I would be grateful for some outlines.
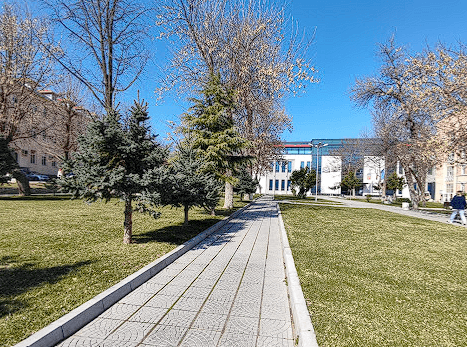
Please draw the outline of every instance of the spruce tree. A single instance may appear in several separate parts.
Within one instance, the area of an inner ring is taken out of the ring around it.
[[[245,194],[247,195],[255,193],[258,185],[259,184],[258,180],[252,177],[245,166],[240,171],[238,175],[238,181],[235,187],[234,186],[234,190],[238,195],[239,193],[242,201]]]
[[[120,198],[124,203],[124,233],[123,242],[127,244],[132,242],[132,222],[133,202],[136,202],[136,210],[152,214],[156,218],[160,215],[152,208],[159,203],[159,194],[152,189],[154,179],[159,168],[167,158],[167,150],[156,141],[156,136],[151,135],[150,129],[146,124],[148,120],[147,103],[135,102],[128,117],[125,121],[116,110],[110,110],[103,119],[90,123],[86,135],[79,138],[79,151],[75,153],[73,158],[65,162],[64,169],[68,177],[58,181],[64,191],[71,192],[75,198],[82,198],[87,202],[94,202],[100,200],[107,202],[112,198]]]
[[[161,194],[161,204],[184,208],[184,225],[188,224],[188,217],[189,209],[196,206],[204,208],[209,211],[213,211],[217,205],[220,198],[220,194],[221,184],[214,174],[207,172],[203,172],[202,168],[204,164],[201,157],[197,155],[191,143],[185,142],[184,145],[179,145],[175,154],[170,163],[166,168],[164,176],[160,178],[160,183],[157,189]]]
[[[241,151],[249,145],[249,142],[241,136],[235,128],[232,115],[235,107],[234,98],[234,91],[224,87],[221,83],[219,74],[211,74],[209,80],[202,91],[200,99],[191,99],[194,103],[190,110],[183,118],[182,130],[193,138],[193,145],[203,157],[204,163],[202,167],[202,171],[211,173],[215,175],[226,183],[224,208],[233,208],[233,185],[236,181],[234,175],[240,164],[247,158],[241,155]]]

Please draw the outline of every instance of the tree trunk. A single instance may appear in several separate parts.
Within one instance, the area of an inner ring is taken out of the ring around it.
[[[123,243],[126,244],[130,244],[132,241],[132,200],[130,197],[126,197],[128,198],[125,198],[125,209],[124,213],[125,217],[124,222],[124,232]]]
[[[13,170],[12,175],[16,180],[18,187],[18,194],[21,196],[30,196],[31,192],[30,188],[29,181],[25,175],[19,170]]]
[[[225,184],[225,198],[224,205],[223,207],[227,209],[233,209],[233,186],[231,183],[227,182]]]
[[[185,205],[184,208],[184,224],[185,226],[188,225],[189,217],[189,205]]]

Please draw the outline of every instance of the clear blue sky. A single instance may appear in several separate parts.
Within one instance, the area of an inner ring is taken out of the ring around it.
[[[428,44],[432,46],[437,42],[454,43],[458,41],[467,42],[467,0],[461,0],[364,0],[330,0],[322,1],[300,0],[289,0],[288,11],[294,20],[298,21],[300,28],[311,34],[316,27],[316,37],[310,51],[311,57],[319,72],[320,83],[309,87],[303,96],[288,99],[286,103],[287,112],[293,117],[294,129],[292,133],[284,133],[283,138],[287,141],[305,141],[315,138],[331,138],[358,137],[364,128],[371,128],[371,117],[369,111],[356,108],[349,99],[348,91],[357,77],[362,77],[374,74],[380,64],[375,54],[377,50],[377,43],[386,41],[391,35],[395,33],[396,43],[406,45],[412,53],[420,51]],[[178,115],[184,111],[184,105],[179,101],[166,98],[160,106],[154,106],[154,99],[149,99],[153,130],[163,138],[168,130],[165,124],[167,120],[178,121]],[[163,58],[166,53],[162,49],[158,55]],[[151,96],[146,89],[147,98]]]

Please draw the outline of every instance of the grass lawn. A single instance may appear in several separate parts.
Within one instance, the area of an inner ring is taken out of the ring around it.
[[[277,200],[281,201],[286,200],[299,202],[310,203],[315,203],[315,197],[306,197],[302,199],[296,196],[290,195],[275,195],[274,197],[276,201]],[[330,200],[319,198],[317,200],[318,205],[319,203],[326,204],[343,204],[340,202],[338,202]]]
[[[183,209],[161,208],[162,218],[155,220],[149,216],[135,213],[133,222],[134,244],[123,246],[123,203],[115,201],[88,205],[79,200],[51,196],[47,197],[17,198],[0,198],[0,224],[1,228],[0,249],[0,346],[11,346],[35,332],[164,254],[170,251],[227,215],[228,211],[218,210],[218,216],[213,217],[200,209],[190,210],[190,226],[183,227]],[[236,200],[234,205],[238,208],[246,204]]]
[[[467,346],[467,233],[465,228],[400,215],[380,210],[280,204],[298,272],[311,315],[320,347],[379,346]]]

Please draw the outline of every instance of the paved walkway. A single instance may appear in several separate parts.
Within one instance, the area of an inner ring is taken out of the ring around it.
[[[276,205],[270,198],[262,198],[220,229],[110,308],[97,318],[57,346],[106,346],[110,347],[157,346],[198,346],[202,347],[217,346],[294,346],[292,328],[283,261],[281,239]]]
[[[401,207],[381,204],[369,203],[360,199],[346,199],[327,196],[320,196],[320,198],[332,201],[339,202],[339,205],[329,205],[319,204],[322,206],[348,207],[357,208],[370,208],[393,212],[396,213],[408,216],[419,218],[446,223],[447,223],[451,214],[445,214],[427,211],[428,210],[421,210],[417,211],[411,210],[403,210]],[[454,222],[454,225],[462,226],[461,222],[459,219]]]

